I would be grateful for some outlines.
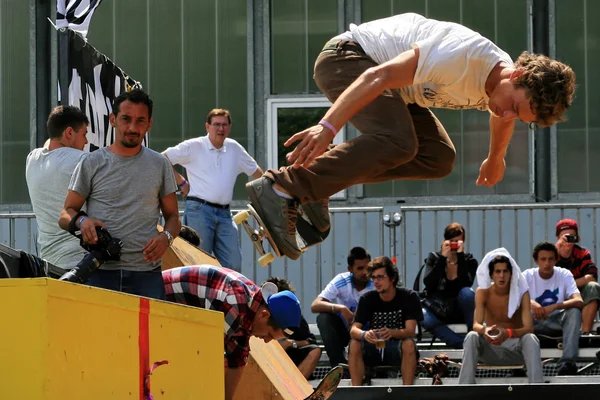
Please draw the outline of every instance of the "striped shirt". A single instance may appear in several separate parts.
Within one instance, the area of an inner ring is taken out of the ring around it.
[[[557,266],[570,270],[576,280],[586,275],[593,275],[596,280],[598,279],[598,269],[592,259],[590,251],[576,244],[575,244],[569,258],[564,258],[559,255],[559,259],[557,263]]]
[[[224,323],[225,367],[234,368],[246,366],[249,352],[249,339],[254,318],[260,306],[265,305],[262,293],[257,285],[244,276],[230,269],[208,265],[199,265],[174,268],[162,272],[166,295],[166,300],[173,302],[216,311],[224,313]]]
[[[349,272],[345,272],[339,274],[333,278],[318,296],[332,303],[341,304],[345,305],[350,311],[354,312],[357,308],[360,297],[364,294],[374,289],[374,284],[370,279],[363,290],[359,291],[355,288],[353,274]]]

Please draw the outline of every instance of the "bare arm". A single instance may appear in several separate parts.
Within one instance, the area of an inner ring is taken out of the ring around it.
[[[234,394],[237,387],[240,381],[244,371],[244,367],[240,367],[238,368],[225,368],[225,400],[233,400]]]
[[[327,112],[323,118],[339,130],[346,123],[360,110],[370,103],[383,92],[388,89],[397,89],[412,85],[415,73],[417,68],[419,56],[419,49],[415,48],[404,52],[387,62],[377,66],[368,69],[359,76],[341,95]]]
[[[351,324],[354,317],[354,314],[349,308],[342,304],[338,304],[332,303],[328,300],[322,297],[317,297],[311,305],[311,311],[314,313],[340,313],[349,325]]]
[[[560,309],[579,308],[579,309],[583,308],[584,303],[583,302],[581,295],[578,293],[573,293],[575,294],[571,295],[569,299],[563,302],[557,303],[549,307],[555,306],[554,309]]]
[[[335,313],[335,306],[337,306],[337,304],[333,304],[328,300],[322,297],[319,296],[312,302],[311,307],[311,312],[314,313]]]
[[[513,134],[515,122],[514,120],[507,121],[492,114],[490,116],[490,144],[488,156],[483,162],[481,167],[479,176],[476,183],[478,185],[485,185],[489,187],[493,186],[497,183],[502,180],[505,169],[505,158],[507,149]]]
[[[188,195],[190,187],[189,183],[185,178],[183,175],[179,174],[172,163],[171,163],[172,165],[173,170],[176,182],[176,183],[180,188],[184,197]],[[160,153],[165,156],[171,162],[166,152]],[[184,182],[186,182],[185,185],[180,185]]]
[[[515,124],[515,120],[506,121],[501,118],[491,114],[490,119],[490,144],[488,158],[505,158],[507,149],[513,134]]]
[[[595,282],[596,280],[593,275],[589,274],[587,274],[575,280],[577,287],[580,288],[591,282]]]
[[[392,337],[395,339],[402,339],[406,338],[415,337],[416,335],[417,320],[408,320],[406,321],[405,322],[405,328],[403,329],[396,329],[392,330]]]
[[[73,217],[75,217],[81,210],[86,200],[85,198],[75,191],[68,190],[63,210],[61,212],[58,223],[61,228],[67,231],[69,230],[69,225]],[[94,244],[97,242],[97,235],[95,227],[97,226],[104,227],[103,223],[91,217],[86,217],[80,226],[78,220],[75,224],[75,228],[80,230],[84,242]]]
[[[523,328],[514,329],[513,332],[514,333],[513,337],[520,337],[528,333],[533,333],[533,319],[531,311],[531,302],[529,292],[526,292],[521,299],[520,305],[521,317],[523,325]]]
[[[475,297],[475,309],[474,316],[473,331],[477,332],[480,335],[484,335],[485,329],[483,325],[485,317],[485,292],[481,289],[477,289]]]
[[[368,69],[359,76],[341,95],[327,112],[323,118],[338,130],[358,112],[387,89],[397,89],[412,85],[418,64],[419,54],[419,48],[415,48],[402,53],[388,62]],[[334,134],[330,129],[320,125],[316,125],[292,136],[283,145],[287,147],[297,141],[301,141],[288,157],[288,162],[293,163],[293,167],[308,167],[314,159],[323,153],[332,141]]]
[[[160,199],[160,207],[163,215],[165,219],[164,229],[170,232],[173,237],[174,238],[178,236],[181,229],[181,221],[179,216],[179,212],[177,199],[175,193],[170,193],[170,194]]]
[[[259,166],[256,171],[251,175],[252,179],[256,179],[260,178],[263,174],[263,171]]]
[[[175,193],[171,193],[160,199],[160,207],[165,220],[164,230],[168,231],[174,238],[177,237],[181,229],[181,222],[179,218],[177,199]],[[165,234],[160,233],[149,239],[142,251],[145,256],[144,258],[146,262],[157,263],[163,256],[170,244],[168,239]]]

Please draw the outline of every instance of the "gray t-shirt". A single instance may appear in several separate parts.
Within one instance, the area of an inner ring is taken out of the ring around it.
[[[142,250],[149,240],[158,234],[157,226],[160,215],[160,199],[176,191],[177,187],[172,168],[168,159],[159,153],[145,147],[135,156],[127,157],[116,155],[105,147],[93,152],[79,163],[73,175],[69,188],[87,199],[87,211],[88,215],[104,223],[111,236],[122,240],[123,246],[120,262],[111,261],[104,264],[100,269],[120,269],[140,271],[148,271],[159,267],[161,262],[154,264],[144,261]]]
[[[26,164],[26,179],[30,197],[38,228],[38,241],[40,248],[40,257],[58,267],[65,269],[72,269],[88,253],[79,245],[79,239],[62,229],[58,224],[60,213],[63,208],[70,180],[77,164],[88,153],[72,148],[62,147],[51,151],[45,148],[38,148],[31,151],[27,157]]]

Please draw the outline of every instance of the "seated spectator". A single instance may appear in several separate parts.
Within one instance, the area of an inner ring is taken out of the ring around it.
[[[531,299],[531,310],[534,320],[534,333],[539,334],[544,334],[553,336],[562,334],[563,340],[563,354],[560,360],[558,375],[575,375],[577,371],[576,361],[579,349],[579,341],[581,322],[581,313],[580,309],[584,304],[572,274],[568,270],[555,266],[558,254],[556,247],[550,242],[542,242],[535,246],[533,253],[533,258],[538,267],[529,269],[524,272],[529,288]]]
[[[478,288],[475,297],[475,309],[473,331],[468,333],[465,339],[462,366],[459,375],[459,384],[476,384],[475,374],[478,362],[494,366],[526,364],[529,383],[543,383],[543,374],[539,341],[533,333],[533,322],[530,310],[530,298],[526,282],[519,268],[506,249],[500,248],[488,253],[477,269]]]
[[[465,252],[465,229],[460,223],[452,223],[445,228],[443,241],[440,252],[431,252],[426,261],[425,275],[423,281],[425,288],[426,297],[445,303],[448,307],[448,312],[446,316],[436,315],[431,309],[423,308],[424,319],[422,324],[425,330],[429,331],[453,348],[462,349],[464,337],[456,333],[447,326],[448,323],[466,323],[469,332],[472,328],[473,322],[475,293],[471,287],[474,281],[478,263],[471,253]]]
[[[600,299],[600,286],[597,282],[598,278],[598,271],[597,267],[592,259],[590,251],[586,249],[578,244],[580,237],[578,233],[578,225],[576,221],[569,219],[563,219],[557,223],[556,228],[558,259],[557,266],[570,270],[574,278],[583,300],[584,305],[582,311],[582,322],[581,329],[583,333],[587,334],[592,331],[594,320],[598,311],[598,307]]]
[[[312,375],[321,356],[321,349],[316,343],[316,338],[310,331],[309,325],[303,316],[301,316],[300,326],[291,336],[278,338],[278,341],[290,358],[298,368],[302,374],[307,380],[314,379]],[[265,281],[275,284],[280,292],[287,290],[295,294],[295,289],[285,278],[272,277]]]
[[[350,340],[349,329],[354,317],[354,313],[361,295],[374,289],[373,283],[369,278],[367,267],[372,256],[362,247],[353,247],[347,256],[348,272],[340,273],[330,282],[313,302],[311,306],[311,311],[319,314],[316,319],[318,328],[328,356],[331,367],[335,367],[341,363],[347,363],[344,351]]]
[[[403,384],[412,386],[416,369],[418,353],[416,349],[415,339],[417,323],[423,319],[419,296],[415,291],[409,289],[397,287],[399,275],[397,268],[388,257],[376,257],[369,265],[369,272],[375,285],[375,291],[371,291],[361,296],[350,332],[351,339],[349,349],[349,364],[352,386],[361,386],[366,366],[391,365],[400,367]]]
[[[201,241],[201,240],[197,231],[190,227],[186,225],[182,225],[179,235],[179,237],[185,240],[189,243],[196,247],[200,247]]]

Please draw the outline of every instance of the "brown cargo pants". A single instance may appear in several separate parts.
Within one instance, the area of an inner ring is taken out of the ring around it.
[[[430,110],[414,104],[406,104],[397,90],[387,90],[355,115],[350,122],[360,131],[361,135],[329,149],[307,168],[282,167],[278,170],[268,170],[266,175],[303,203],[324,199],[352,185],[402,179],[421,180],[441,178],[448,175],[452,170],[456,154],[453,144],[442,125]],[[329,41],[316,60],[314,77],[318,86],[331,102],[335,101],[349,85],[368,69],[377,65],[357,43],[343,40]]]

